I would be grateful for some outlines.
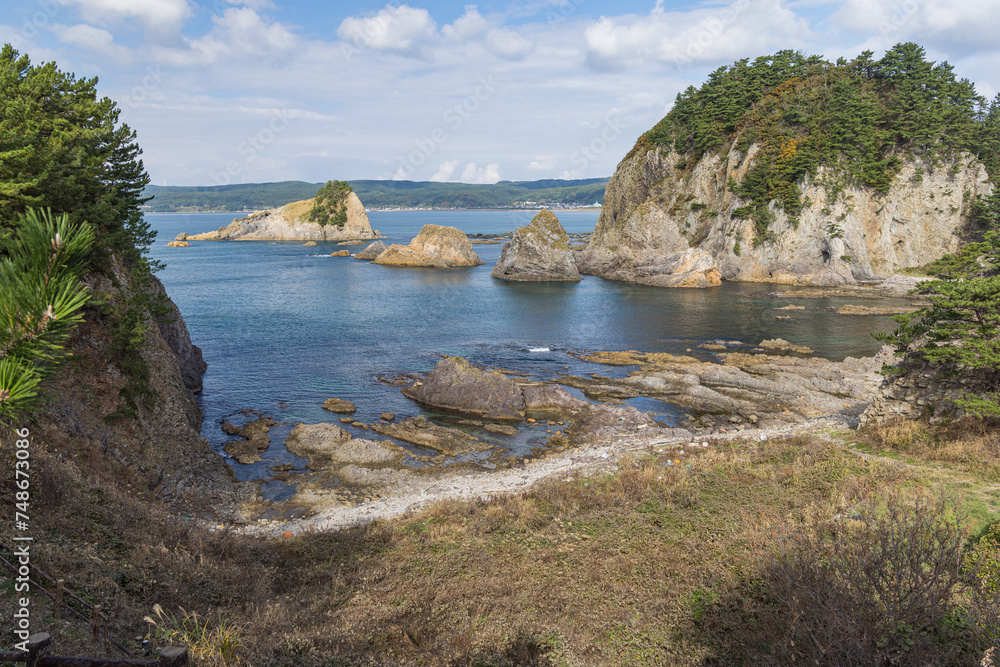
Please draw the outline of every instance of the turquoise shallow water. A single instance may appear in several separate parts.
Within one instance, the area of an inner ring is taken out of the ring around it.
[[[374,421],[386,409],[404,417],[422,413],[419,407],[376,378],[430,370],[443,354],[466,356],[475,363],[522,370],[548,379],[563,371],[583,375],[597,372],[621,375],[626,371],[579,362],[568,350],[634,350],[682,353],[706,340],[725,339],[755,343],[774,336],[811,347],[831,358],[872,354],[879,346],[868,334],[895,328],[890,318],[837,316],[829,308],[853,301],[838,299],[794,299],[795,288],[779,285],[727,283],[709,290],[661,289],[586,277],[581,283],[516,284],[492,279],[489,274],[499,255],[500,245],[475,245],[484,266],[446,270],[381,267],[349,258],[328,257],[337,244],[306,247],[294,242],[193,242],[190,248],[165,247],[179,232],[200,233],[228,224],[235,214],[157,214],[147,217],[159,234],[150,254],[168,264],[159,276],[186,320],[193,342],[202,348],[208,365],[201,400],[206,417],[202,433],[218,448],[228,439],[218,428],[219,420],[239,409],[256,409],[283,421],[330,422],[334,416],[319,407],[327,397],[350,399],[358,406],[357,420]],[[369,214],[373,226],[389,237],[387,243],[408,243],[425,223],[452,225],[470,234],[506,232],[530,221],[533,211],[375,212]],[[557,214],[568,232],[593,231],[598,211],[571,211]],[[659,412],[672,422],[682,411],[658,401],[636,399],[637,408]],[[807,306],[790,320],[776,320],[773,308],[790,304]],[[244,477],[261,472],[259,468],[235,465]],[[268,464],[282,460],[276,447]]]

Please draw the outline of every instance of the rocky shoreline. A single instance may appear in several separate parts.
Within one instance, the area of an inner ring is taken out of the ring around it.
[[[883,379],[878,371],[893,358],[887,347],[872,357],[835,362],[812,356],[810,350],[776,339],[751,346],[730,340],[705,344],[698,358],[661,353],[580,351],[573,354],[584,361],[631,370],[622,378],[597,373],[587,378],[563,374],[548,381],[474,366],[461,357],[444,357],[431,373],[406,376],[401,391],[418,404],[446,417],[413,417],[400,419],[388,412],[369,425],[344,416],[339,423],[297,424],[284,443],[289,452],[308,459],[307,470],[294,470],[292,465],[274,466],[271,481],[281,481],[295,491],[280,500],[258,500],[246,506],[241,530],[261,534],[333,529],[390,517],[444,498],[472,498],[519,491],[542,478],[595,466],[607,468],[624,452],[643,447],[710,446],[721,437],[771,438],[818,428],[853,427],[878,394]],[[637,396],[667,401],[691,411],[678,428],[625,403]],[[227,432],[245,438],[233,446],[257,454],[271,422],[251,412],[244,426],[226,425]],[[530,453],[512,454],[502,438],[520,433],[529,437]],[[581,391],[586,399],[575,397],[570,391]],[[330,405],[345,403],[331,398]]]

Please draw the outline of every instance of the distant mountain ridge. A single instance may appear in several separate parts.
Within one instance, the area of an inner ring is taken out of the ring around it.
[[[436,182],[362,180],[348,181],[367,208],[464,208],[468,209],[528,207],[542,205],[550,207],[575,207],[602,203],[608,178],[571,180],[549,179],[534,181],[503,181],[488,185]],[[274,208],[315,196],[322,184],[299,181],[208,186],[146,186],[145,195],[155,197],[144,209],[150,212],[213,211],[236,211]]]

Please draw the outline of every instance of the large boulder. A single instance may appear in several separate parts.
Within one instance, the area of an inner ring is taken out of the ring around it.
[[[466,234],[455,228],[431,224],[426,224],[408,246],[393,244],[376,258],[373,263],[387,265],[442,268],[476,266],[483,263],[475,252]]]
[[[521,419],[524,414],[524,399],[518,383],[499,372],[477,368],[461,357],[450,357],[440,361],[422,383],[402,389],[404,395],[425,405],[489,419]]]
[[[352,239],[366,239],[379,238],[377,231],[373,231],[364,206],[355,193],[351,192],[347,196],[345,202],[347,217],[344,225],[323,225],[307,220],[314,203],[313,199],[290,203],[279,208],[256,212],[246,217],[235,219],[227,226],[211,232],[187,236],[185,240],[232,240],[303,241],[310,242]]]
[[[570,238],[555,215],[550,210],[543,210],[536,215],[529,225],[520,227],[514,232],[512,239],[503,246],[500,256],[491,274],[495,278],[516,281],[580,281],[581,277],[576,265],[573,252],[569,246]]]

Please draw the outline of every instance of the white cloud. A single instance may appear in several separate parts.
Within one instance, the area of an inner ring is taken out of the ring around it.
[[[974,55],[982,49],[995,50],[996,36],[1000,29],[1000,15],[993,0],[969,0],[962,2],[931,0],[904,2],[897,0],[846,0],[832,18],[834,24],[852,31],[877,34],[882,38],[877,40],[880,46],[887,48],[901,41],[915,41],[929,48],[937,47],[947,52],[949,59],[953,60],[962,55]]]
[[[362,18],[350,17],[343,20],[337,31],[338,38],[358,48],[368,48],[411,55],[426,56],[426,43],[436,35],[436,24],[426,9],[414,8],[405,5],[387,6],[374,15]]]
[[[476,5],[467,5],[465,8],[465,13],[451,24],[443,27],[441,31],[445,37],[458,41],[465,41],[478,36],[485,32],[489,28],[489,24],[485,18],[479,13]]]
[[[447,182],[452,180],[455,172],[459,163],[459,160],[449,160],[440,164],[436,173],[430,177],[429,181],[442,182]]]
[[[778,48],[796,48],[812,36],[807,22],[801,18],[781,0],[738,0],[725,7],[684,12],[664,12],[660,2],[649,16],[602,17],[584,31],[586,63],[595,69],[612,71],[663,64],[681,67],[731,60],[744,55],[762,55]]]
[[[113,35],[106,30],[86,24],[79,24],[72,26],[67,26],[60,24],[52,24],[51,29],[57,36],[60,42],[73,45],[118,59],[128,58],[129,52],[127,48],[115,44]]]
[[[494,184],[501,180],[499,163],[493,163],[489,164],[484,167],[480,167],[474,162],[470,162],[464,168],[459,180],[464,183],[485,184]]]
[[[160,34],[176,32],[193,12],[186,0],[60,0],[61,4],[77,6],[85,19],[95,22],[108,22],[112,23],[128,19],[138,20],[149,32]]]
[[[158,59],[171,64],[184,66],[212,64],[235,56],[248,57],[262,56],[274,59],[288,56],[298,48],[299,40],[293,33],[280,23],[267,23],[252,7],[228,8],[221,16],[213,16],[213,30],[203,37],[186,41],[186,48],[164,48],[156,51]],[[274,64],[280,64],[277,59]]]
[[[533,43],[512,30],[504,28],[491,30],[486,34],[485,46],[488,52],[498,57],[511,60],[522,60],[535,48]]]

